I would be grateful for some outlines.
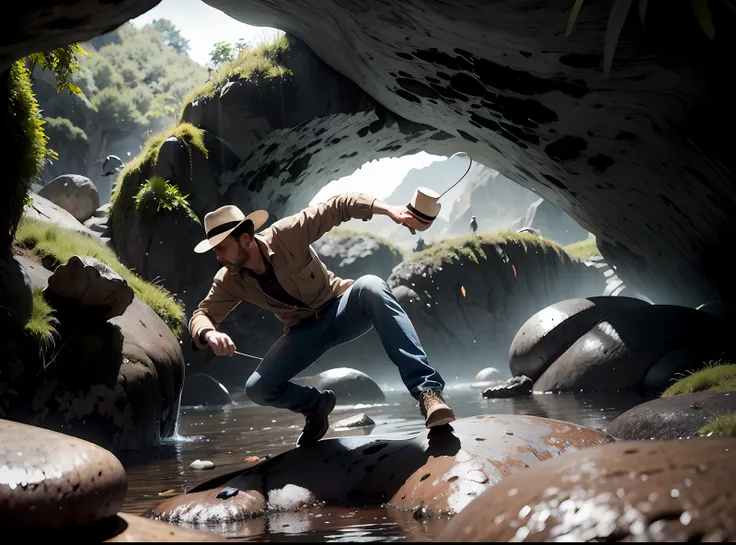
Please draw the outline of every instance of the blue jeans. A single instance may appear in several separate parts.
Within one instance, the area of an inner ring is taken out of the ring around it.
[[[308,412],[317,406],[321,393],[315,388],[295,384],[289,380],[307,368],[330,349],[358,338],[375,327],[388,356],[398,368],[401,378],[409,391],[416,399],[424,389],[444,389],[444,381],[430,365],[411,321],[396,299],[385,281],[375,275],[366,275],[357,279],[344,294],[321,309],[314,320],[291,327],[270,349],[256,370],[247,380],[246,391],[250,399],[257,404],[287,409],[296,412]]]

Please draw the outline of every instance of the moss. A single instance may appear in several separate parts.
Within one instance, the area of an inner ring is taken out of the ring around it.
[[[731,413],[719,416],[714,419],[698,430],[698,435],[703,436],[736,436],[736,413]]]
[[[162,145],[167,139],[174,137],[199,150],[208,158],[208,154],[204,139],[204,130],[197,127],[190,123],[181,123],[151,137],[145,144],[142,152],[126,165],[120,174],[111,196],[111,205],[108,215],[108,220],[112,223],[113,231],[123,228],[123,220],[127,211],[141,187],[151,175],[158,160],[158,154]]]
[[[582,260],[592,257],[601,255],[597,245],[596,239],[593,236],[586,239],[563,247],[568,254],[572,257]]]
[[[24,217],[20,222],[16,236],[16,243],[31,250],[47,267],[52,269],[59,264],[64,263],[73,255],[83,255],[92,257],[106,264],[123,277],[133,289],[137,297],[150,306],[162,319],[178,338],[181,334],[184,312],[182,306],[176,302],[170,293],[162,287],[146,282],[120,263],[114,252],[97,239],[81,233],[44,222]]]
[[[407,250],[404,249],[388,239],[378,236],[366,231],[355,230],[343,228],[337,228],[330,230],[329,235],[339,242],[347,239],[351,239],[355,237],[364,236],[372,238],[378,243],[387,246],[394,252],[403,257],[407,254]]]
[[[244,48],[235,59],[222,65],[205,85],[193,90],[183,99],[181,115],[183,119],[184,111],[189,104],[197,100],[213,98],[226,83],[233,80],[246,80],[257,77],[266,78],[283,78],[292,72],[280,64],[280,55],[289,48],[289,39],[284,35],[272,42],[263,44],[255,48]]]
[[[48,138],[44,131],[44,124],[38,103],[33,92],[29,71],[24,65],[24,61],[20,60],[11,65],[10,69],[0,76],[0,147],[3,151],[3,156],[12,159],[4,161],[3,170],[2,194],[0,200],[0,217],[3,221],[0,244],[0,248],[8,248],[11,244],[21,216],[32,181],[36,178],[46,159],[54,156],[53,152],[47,149]]]
[[[32,293],[33,297],[32,299],[33,303],[31,315],[24,327],[25,331],[34,339],[39,346],[44,347],[53,344],[55,336],[57,332],[54,326],[59,322],[53,315],[54,310],[45,299],[43,295],[43,290],[39,288],[34,288]]]
[[[182,195],[178,187],[173,185],[167,180],[160,176],[154,176],[146,180],[145,184],[138,191],[134,198],[137,212],[149,212],[157,213],[163,211],[168,211],[172,212],[180,210],[186,212],[195,222],[200,223],[199,219],[193,211],[187,200],[188,195]]]
[[[439,241],[434,243],[423,251],[414,253],[407,256],[407,261],[415,261],[423,263],[433,263],[438,264],[442,262],[449,263],[465,258],[477,263],[481,260],[486,260],[487,258],[483,247],[496,244],[519,244],[527,251],[534,248],[557,253],[560,258],[570,257],[561,246],[551,240],[528,233],[513,233],[509,232],[481,236],[471,235]]]
[[[736,364],[730,363],[713,362],[708,366],[701,370],[691,374],[683,378],[665,390],[661,397],[668,397],[705,391],[736,391]]]

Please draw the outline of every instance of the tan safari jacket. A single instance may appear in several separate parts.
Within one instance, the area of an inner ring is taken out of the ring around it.
[[[325,266],[310,245],[333,228],[351,219],[370,220],[374,214],[372,209],[375,198],[361,193],[343,193],[278,221],[254,236],[272,265],[276,276],[284,289],[311,308],[303,309],[281,303],[267,296],[260,288],[256,280],[245,271],[233,276],[223,267],[218,271],[208,294],[193,313],[189,323],[189,328],[195,348],[205,348],[199,341],[199,333],[202,328],[216,328],[241,301],[249,302],[272,312],[288,328],[308,317],[332,299],[343,293],[353,284],[353,280],[337,278]]]

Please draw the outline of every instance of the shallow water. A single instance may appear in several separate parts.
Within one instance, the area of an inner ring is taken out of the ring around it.
[[[209,479],[253,465],[244,461],[245,457],[275,455],[292,448],[304,422],[302,416],[286,411],[256,406],[245,401],[241,404],[218,408],[184,408],[180,415],[179,435],[156,449],[118,455],[128,474],[128,493],[122,511],[140,514],[172,495],[182,493]],[[412,514],[381,508],[322,508],[283,513],[224,527],[209,527],[213,531],[234,540],[287,541],[393,541],[397,540],[429,541],[439,533],[448,519],[415,520]],[[525,414],[563,420],[602,430],[622,412],[648,399],[632,394],[542,394],[520,399],[488,400],[482,398],[479,391],[466,387],[448,388],[444,393],[459,418],[487,414]],[[416,401],[404,391],[388,391],[386,402],[373,405],[336,406],[330,422],[364,412],[377,423],[371,429],[329,431],[325,438],[369,433],[375,437],[406,437],[422,431],[423,425]],[[188,466],[197,459],[212,461],[217,466],[210,470],[195,470]]]

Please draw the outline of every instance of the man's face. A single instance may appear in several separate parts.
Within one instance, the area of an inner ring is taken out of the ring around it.
[[[234,275],[238,273],[248,260],[252,244],[250,237],[246,233],[238,239],[232,236],[228,236],[219,244],[213,248],[216,257],[221,266],[225,266],[230,274]]]

